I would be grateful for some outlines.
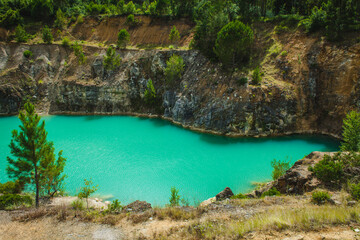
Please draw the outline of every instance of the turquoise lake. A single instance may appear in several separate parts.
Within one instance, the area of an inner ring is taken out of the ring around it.
[[[76,194],[83,182],[84,178],[91,179],[99,188],[97,194],[110,200],[116,198],[125,204],[135,200],[145,200],[156,206],[161,206],[169,202],[170,187],[174,186],[180,190],[179,194],[184,197],[192,204],[199,202],[214,196],[228,186],[236,193],[249,191],[252,187],[252,182],[259,182],[271,179],[271,170],[270,162],[274,159],[289,159],[292,163],[313,151],[338,151],[338,141],[324,136],[293,136],[270,138],[230,138],[197,133],[173,125],[163,120],[121,116],[48,116],[43,118],[46,122],[45,126],[48,133],[48,140],[54,141],[56,152],[62,149],[67,161],[65,171],[67,175],[66,184],[67,192],[71,195]],[[9,146],[12,129],[18,129],[20,122],[16,117],[0,117],[0,182],[7,181],[6,168],[7,163],[6,158],[10,153]]]

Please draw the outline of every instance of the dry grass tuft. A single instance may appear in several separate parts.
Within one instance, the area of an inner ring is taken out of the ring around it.
[[[145,211],[147,212],[139,213],[134,213],[129,215],[128,218],[133,224],[136,224],[148,221],[151,216],[152,218],[152,213],[149,211]]]
[[[154,208],[154,216],[156,216],[159,220],[163,220],[167,218],[178,221],[181,220],[188,220],[198,218],[204,213],[205,209],[200,207],[196,208],[192,208],[188,207],[189,208],[173,207],[167,207],[165,208]]]

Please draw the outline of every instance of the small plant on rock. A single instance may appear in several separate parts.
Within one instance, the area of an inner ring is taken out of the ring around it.
[[[274,187],[270,189],[269,190],[262,193],[261,197],[270,196],[279,196],[282,194]]]
[[[285,174],[285,173],[290,167],[290,161],[283,161],[274,159],[271,163],[272,169],[273,167],[272,176],[273,180],[276,180]]]
[[[34,55],[33,54],[30,50],[25,50],[23,54],[24,57],[26,58],[30,58]]]

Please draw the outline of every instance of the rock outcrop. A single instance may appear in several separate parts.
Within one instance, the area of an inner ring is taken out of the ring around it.
[[[25,100],[33,101],[40,112],[52,114],[154,114],[184,126],[199,130],[235,136],[259,136],[280,135],[296,133],[322,133],[340,137],[342,120],[347,112],[360,106],[360,43],[349,46],[333,45],[315,38],[308,38],[298,33],[284,40],[284,49],[288,49],[288,56],[264,57],[263,67],[264,73],[262,85],[240,84],[238,79],[245,78],[251,79],[251,73],[236,71],[230,74],[222,71],[218,64],[212,63],[196,50],[145,50],[141,51],[127,50],[117,50],[122,59],[121,66],[112,71],[104,69],[102,60],[106,50],[98,47],[83,46],[88,61],[81,65],[71,49],[54,44],[50,45],[40,44],[34,45],[8,44],[0,43],[0,115],[9,115],[17,113]],[[170,84],[165,83],[164,71],[167,61],[172,54],[180,55],[184,59],[185,69],[181,79]],[[151,78],[157,93],[157,101],[152,107],[144,101],[144,93]],[[25,50],[31,50],[34,56],[29,60],[22,55]],[[299,66],[299,58],[303,60]]]
[[[152,208],[150,203],[145,202],[147,201],[142,201],[136,200],[136,201],[131,203],[124,207],[123,208],[124,211],[127,212],[143,212]]]
[[[226,187],[225,189],[216,195],[216,201],[220,201],[231,197],[234,196],[234,195],[232,191],[229,187]]]

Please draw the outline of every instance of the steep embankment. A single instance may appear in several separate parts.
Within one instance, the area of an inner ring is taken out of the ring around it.
[[[87,20],[80,26],[74,25],[69,28],[72,37],[85,40],[84,52],[87,58],[86,63],[81,65],[71,49],[56,44],[50,45],[39,44],[23,45],[12,43],[0,43],[0,114],[5,115],[17,113],[23,101],[28,98],[37,103],[39,111],[53,114],[157,114],[184,126],[231,135],[251,136],[260,135],[274,135],[296,133],[322,133],[340,136],[342,119],[347,111],[357,108],[360,98],[358,85],[360,81],[360,44],[355,42],[336,45],[328,42],[317,36],[307,36],[299,30],[276,34],[273,25],[264,23],[253,26],[256,33],[256,42],[253,52],[253,63],[250,67],[230,73],[222,71],[220,65],[211,62],[195,50],[138,50],[116,50],[122,59],[121,67],[114,71],[105,70],[102,61],[107,49],[92,43],[98,41],[115,42],[117,29],[124,27],[123,18],[111,18],[97,22],[93,19]],[[144,29],[140,26],[133,29],[132,45],[165,44],[172,24],[161,24],[142,18]],[[168,58],[175,53],[183,57],[185,65],[185,72],[180,80],[170,85],[165,83],[164,71]],[[144,100],[144,94],[149,78],[153,81],[159,98],[156,106],[148,106]],[[244,77],[251,79],[251,71],[258,64],[264,73],[262,85],[239,84],[240,79]],[[189,42],[191,25],[181,21],[177,23],[182,33],[182,42]],[[29,49],[35,54],[30,60],[24,57],[23,52]],[[152,27],[159,34],[147,33],[148,27]],[[117,20],[122,24],[116,25]]]

